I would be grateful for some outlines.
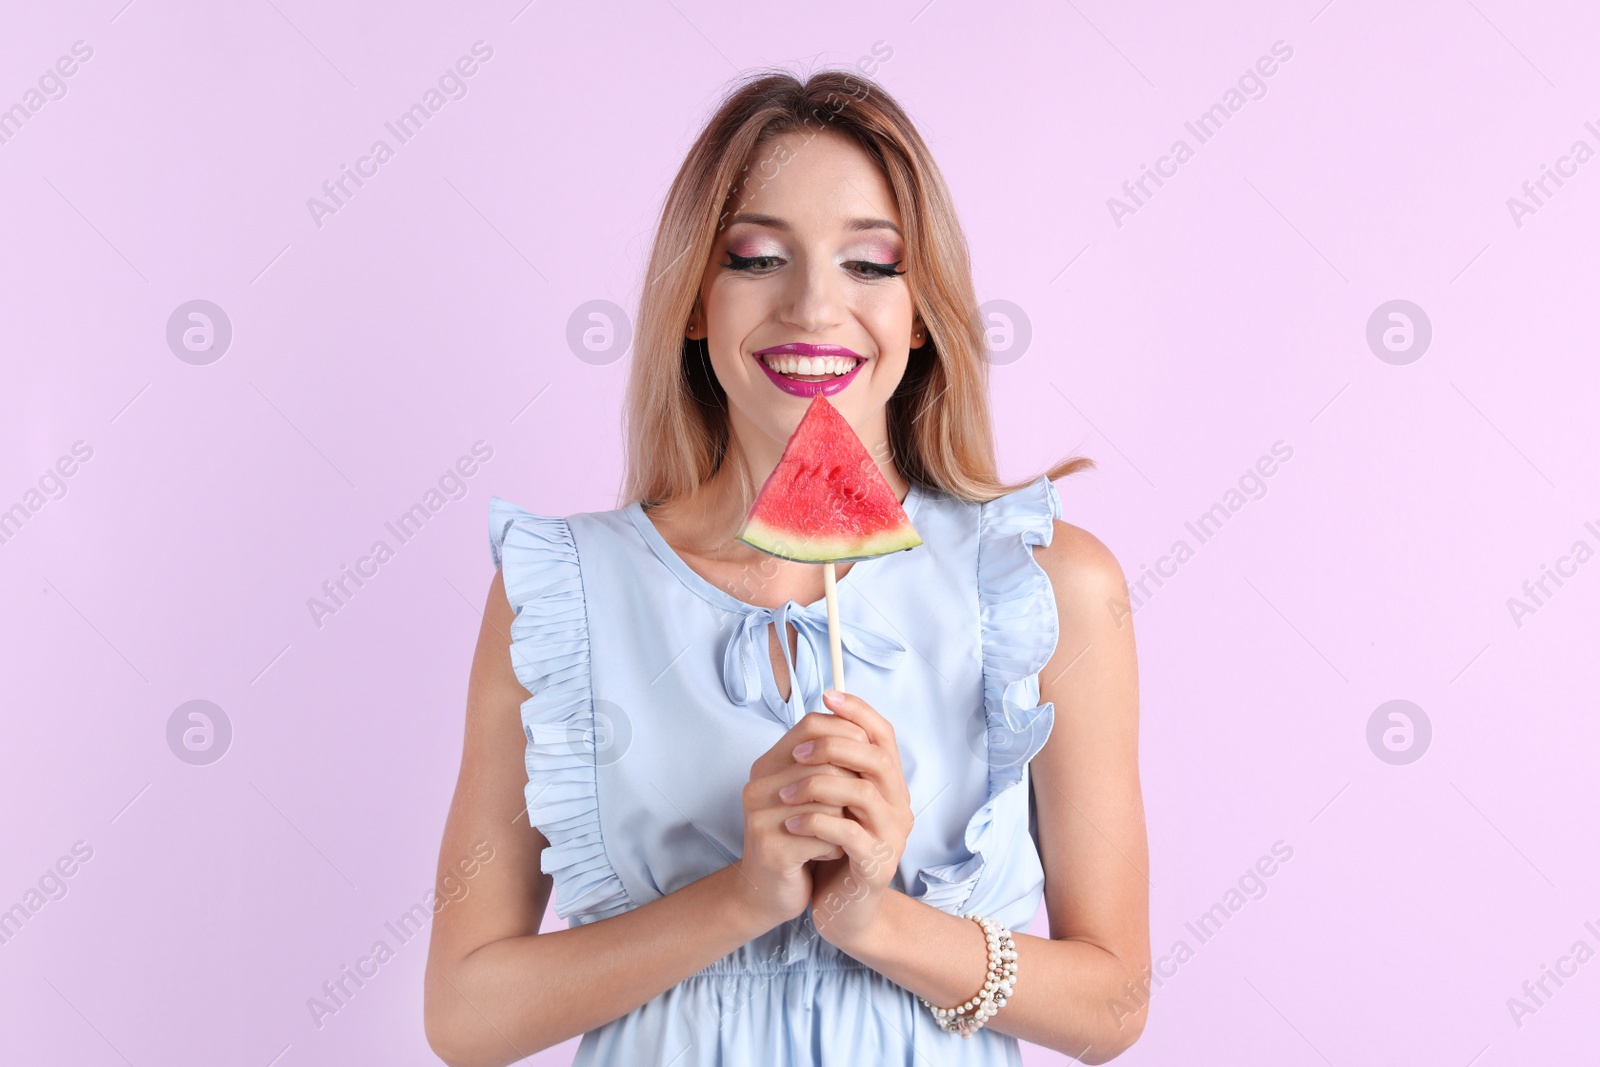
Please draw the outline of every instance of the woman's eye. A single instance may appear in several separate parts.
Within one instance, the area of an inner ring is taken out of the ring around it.
[[[899,265],[900,260],[892,263],[878,263],[870,261],[855,261],[848,265],[857,270],[865,277],[895,277],[903,275],[905,271],[896,269]]]
[[[771,255],[751,257],[740,256],[729,251],[727,255],[730,262],[724,265],[726,269],[754,274],[770,273],[785,261],[781,257]],[[870,261],[852,261],[844,265],[848,271],[865,280],[901,276],[906,272],[898,269],[900,261],[881,263]]]
[[[769,268],[764,265],[778,263],[781,257],[771,256],[743,257],[731,252],[727,253],[730,262],[726,265],[728,269],[753,273],[764,273]]]

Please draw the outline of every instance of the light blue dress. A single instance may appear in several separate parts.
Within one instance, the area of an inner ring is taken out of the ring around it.
[[[490,502],[490,543],[512,609],[510,659],[530,698],[523,702],[529,819],[549,840],[540,867],[555,879],[556,912],[571,926],[602,920],[660,898],[729,864],[743,853],[742,789],[755,759],[774,745],[831,683],[825,600],[760,609],[698,575],[667,543],[639,505],[561,517],[538,515],[494,496]],[[916,819],[892,887],[950,913],[977,911],[1016,931],[1026,930],[1042,901],[1043,880],[1027,764],[1047,740],[1054,720],[1053,704],[1039,702],[1038,673],[1057,645],[1058,620],[1049,579],[1033,558],[1032,546],[1049,544],[1061,507],[1054,484],[1045,477],[982,506],[914,485],[903,504],[925,544],[853,564],[838,584],[846,687],[892,721]],[[943,1031],[915,995],[838,950],[818,935],[809,909],[581,1039],[574,1064],[775,1067],[818,1064],[1021,1065],[1017,1039],[986,1027],[968,1040]],[[787,702],[780,697],[768,649],[768,626],[786,621],[798,631]]]

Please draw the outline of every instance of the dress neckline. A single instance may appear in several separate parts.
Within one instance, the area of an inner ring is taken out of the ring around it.
[[[634,501],[623,510],[656,556],[687,587],[709,602],[723,609],[745,613],[764,610],[777,611],[776,607],[768,608],[739,599],[711,582],[692,568],[667,541],[645,512],[641,501]],[[901,553],[895,552],[853,562],[849,571],[837,581],[837,588],[855,587],[855,577],[862,566],[870,566]],[[901,505],[909,518],[914,518],[924,493],[919,484],[912,482]],[[799,605],[804,610],[814,609],[826,602],[825,595],[808,605]]]

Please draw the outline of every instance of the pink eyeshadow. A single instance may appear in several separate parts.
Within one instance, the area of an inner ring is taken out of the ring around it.
[[[764,247],[763,243],[755,240],[746,239],[729,243],[728,250],[733,254],[745,258],[749,258],[767,255],[781,255],[778,250],[770,246]]]
[[[884,263],[897,262],[901,257],[894,246],[886,244],[874,244],[868,246],[860,255],[852,258],[865,258],[877,262]]]

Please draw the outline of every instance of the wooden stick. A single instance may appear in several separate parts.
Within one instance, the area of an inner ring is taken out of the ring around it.
[[[841,639],[838,612],[837,589],[835,566],[834,561],[824,561],[823,568],[832,673],[832,688],[840,692],[845,692],[844,683]]]

